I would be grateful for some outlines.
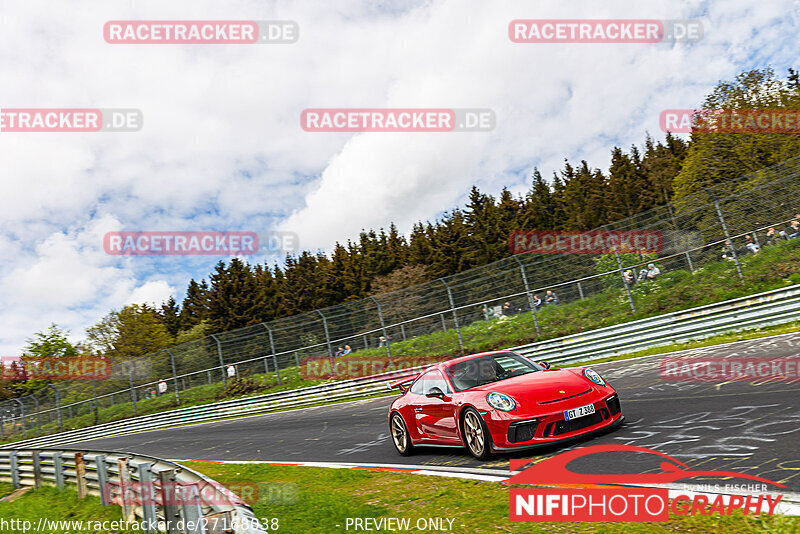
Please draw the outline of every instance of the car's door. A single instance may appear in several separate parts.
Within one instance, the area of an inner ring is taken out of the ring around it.
[[[414,407],[416,423],[420,433],[432,439],[446,441],[457,441],[458,437],[454,403],[452,391],[440,371],[434,369],[424,374],[415,384],[419,393],[415,399],[416,403]]]

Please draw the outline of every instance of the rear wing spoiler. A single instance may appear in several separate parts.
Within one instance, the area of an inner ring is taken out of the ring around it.
[[[403,394],[407,392],[409,388],[409,384],[415,380],[420,376],[420,372],[412,375],[408,375],[394,382],[387,382],[387,388],[391,390],[396,388],[400,389]]]

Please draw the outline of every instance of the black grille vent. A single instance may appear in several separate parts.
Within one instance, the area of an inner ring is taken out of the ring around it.
[[[538,423],[537,421],[529,421],[525,422],[513,423],[509,425],[508,438],[510,442],[519,442],[526,441],[533,439]]]
[[[617,414],[621,412],[620,402],[618,396],[614,395],[606,399],[606,403],[610,412],[612,416]]]

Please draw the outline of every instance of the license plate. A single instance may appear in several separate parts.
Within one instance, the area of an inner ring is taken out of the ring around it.
[[[587,405],[581,406],[570,410],[564,411],[564,416],[565,420],[571,420],[588,415],[595,413],[595,408],[593,404],[589,404]]]

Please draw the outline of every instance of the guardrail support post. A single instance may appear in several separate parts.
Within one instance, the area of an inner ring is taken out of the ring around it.
[[[151,464],[146,462],[137,463],[138,473],[138,479],[140,487],[141,503],[144,532],[151,533],[156,532],[149,527],[157,521],[156,511],[154,499],[152,468]]]
[[[382,334],[385,340],[384,345],[386,349],[388,358],[391,360],[391,351],[389,346],[388,335],[385,325],[384,318],[382,313],[382,309],[380,304],[374,296],[370,296],[370,298],[376,305],[381,326]]]
[[[585,298],[581,283],[579,282],[577,282],[577,286],[579,293],[579,295],[581,300],[585,300]]]
[[[158,472],[166,530],[167,534],[180,534],[179,525],[181,521],[181,510],[178,504],[178,498],[176,478],[174,469],[166,469]]]
[[[405,331],[404,324],[402,323],[400,324],[402,339],[403,337],[403,341],[405,341],[407,340]]]
[[[626,291],[631,309],[633,313],[636,313],[635,305],[629,285],[625,281],[624,274],[624,270],[619,253],[615,246],[614,251],[615,256],[619,269],[620,276]]]
[[[299,356],[297,351],[295,351],[294,354],[295,359],[296,363],[297,366],[300,367],[300,361]]]
[[[18,458],[18,453],[16,450],[12,450],[9,454],[10,478],[11,476],[12,485],[15,489],[20,487],[19,471]]]
[[[323,313],[318,308],[317,312],[323,320],[323,324],[327,347],[328,349],[328,358],[333,357],[334,354],[332,348],[327,321],[327,320]]]
[[[35,490],[39,490],[42,486],[42,482],[41,461],[40,451],[34,450],[32,453],[32,459],[34,479],[34,486]]]
[[[451,289],[444,279],[440,279],[440,280],[446,288],[453,316],[459,342],[461,354],[463,355],[465,352],[463,340],[458,320]]]
[[[59,491],[64,489],[64,483],[63,460],[63,453],[60,451],[58,451],[53,453],[54,476],[57,488]]]
[[[5,411],[1,411],[3,412],[0,412],[0,439],[5,440],[5,433],[4,429],[5,419]]]
[[[534,321],[537,337],[541,336],[540,329],[536,312],[536,307],[533,301],[533,297],[530,291],[526,273],[520,259],[515,255],[511,257],[513,257],[519,266],[521,275],[528,300],[529,305]],[[582,297],[582,291],[581,293],[581,299]],[[579,286],[580,289],[580,283]]]
[[[265,323],[261,323],[268,331],[269,338],[272,355],[273,363],[275,367],[276,376],[276,380],[278,385],[281,383],[280,374],[275,348],[273,336],[271,328]],[[267,359],[265,356],[264,361],[266,371],[269,372],[267,363]]]
[[[447,330],[446,322],[445,317],[443,312],[441,315],[440,313],[441,323],[442,321],[443,332],[446,332]]]
[[[78,496],[81,500],[86,497],[88,493],[87,483],[85,475],[86,475],[86,468],[83,453],[77,452],[74,457],[75,465],[75,472]]]
[[[55,395],[56,408],[57,414],[57,420],[58,424],[59,432],[63,432],[63,424],[61,412],[60,401],[60,394],[55,384],[50,384],[50,386],[53,390]]]
[[[99,454],[94,456],[95,467],[99,486],[101,503],[104,506],[111,504],[106,497],[111,495],[106,461],[106,455]]]
[[[175,393],[176,402],[179,407],[181,403],[180,401],[179,388],[177,378],[175,359],[173,353],[168,349],[164,349],[168,354],[170,358],[171,366],[173,377],[173,381]]]
[[[712,200],[723,230],[726,240],[730,245],[731,250],[738,275],[741,281],[745,281],[736,249],[731,240],[730,234],[719,203],[716,197],[710,189],[705,189],[706,192]]]
[[[184,524],[184,530],[185,534],[206,534],[202,524],[202,511],[200,503],[200,498],[199,491],[196,484],[181,487],[181,507],[182,517]]]
[[[215,341],[217,345],[218,351],[218,356],[220,365],[221,373],[222,371],[223,384],[226,385],[227,381],[226,375],[226,371],[224,363],[222,350],[221,343],[214,333],[210,335]]]
[[[122,497],[122,511],[123,519],[129,523],[136,521],[135,511],[132,500],[131,478],[129,468],[129,458],[120,458],[118,461],[118,470],[120,493]]]

